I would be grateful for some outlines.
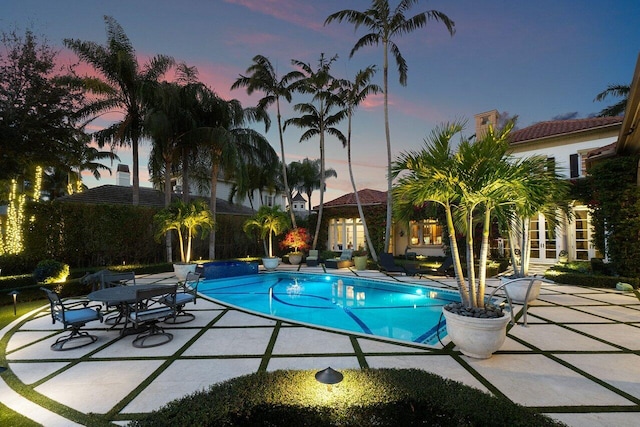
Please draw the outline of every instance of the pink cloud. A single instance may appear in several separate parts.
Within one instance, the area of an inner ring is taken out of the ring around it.
[[[254,12],[260,13],[291,23],[307,28],[320,31],[323,27],[323,20],[316,17],[316,10],[312,4],[304,4],[295,0],[263,0],[259,1],[251,0],[223,0],[227,3],[233,4],[245,7]]]

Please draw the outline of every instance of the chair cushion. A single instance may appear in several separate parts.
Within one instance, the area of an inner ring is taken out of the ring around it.
[[[93,309],[89,308],[83,308],[81,309],[73,309],[65,311],[65,317],[66,323],[71,324],[83,324],[87,322],[101,319],[97,311]]]
[[[135,322],[142,322],[150,320],[154,320],[169,316],[173,314],[173,309],[165,306],[166,307],[159,307],[130,313],[130,318]]]
[[[187,293],[177,293],[176,296],[175,302],[177,305],[181,305],[195,300],[195,296],[191,294]]]

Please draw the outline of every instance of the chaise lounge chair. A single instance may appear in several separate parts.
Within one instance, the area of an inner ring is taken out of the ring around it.
[[[399,265],[396,265],[394,259],[393,254],[389,253],[379,253],[379,263],[380,271],[390,274],[391,273],[407,273],[404,267]]]
[[[317,266],[319,261],[318,259],[319,251],[317,250],[309,250],[309,254],[306,258],[306,262],[307,266],[311,267],[313,266]]]
[[[342,251],[340,258],[334,258],[325,260],[325,264],[326,268],[332,268],[337,269],[342,268],[346,268],[350,267],[354,265],[352,258],[353,250],[351,249],[347,249]]]

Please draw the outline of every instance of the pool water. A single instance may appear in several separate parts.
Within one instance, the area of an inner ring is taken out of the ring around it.
[[[273,272],[225,279],[203,280],[198,287],[199,292],[222,303],[273,317],[311,325],[421,344],[434,345],[445,335],[444,320],[441,316],[442,306],[450,302],[460,300],[457,292],[418,285],[392,283],[386,281],[318,274]]]

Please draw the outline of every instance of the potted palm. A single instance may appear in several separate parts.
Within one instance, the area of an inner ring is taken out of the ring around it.
[[[163,209],[154,216],[154,221],[157,229],[156,238],[158,242],[165,233],[176,231],[180,250],[180,257],[181,261],[174,263],[174,271],[178,280],[184,281],[188,272],[194,271],[197,265],[191,262],[192,252],[192,244],[193,238],[205,238],[214,225],[213,218],[208,206],[204,201],[199,199],[187,204],[181,201],[176,201],[166,208]]]
[[[535,201],[545,197],[543,181],[540,177],[549,177],[546,159],[533,158],[517,161],[509,155],[508,137],[512,123],[497,133],[491,128],[481,137],[474,142],[462,138],[456,153],[451,140],[464,129],[462,123],[454,123],[437,128],[426,141],[423,150],[402,153],[394,163],[394,177],[400,177],[393,193],[397,217],[409,218],[415,207],[421,207],[428,203],[437,203],[444,209],[457,286],[460,293],[461,302],[448,304],[443,309],[448,335],[463,354],[477,358],[487,358],[500,348],[506,337],[506,326],[509,319],[500,308],[485,300],[486,267],[489,250],[489,234],[493,210],[506,205]],[[482,238],[479,255],[474,253],[474,228],[479,216],[482,226]],[[463,272],[457,239],[458,235],[464,236],[468,277]],[[476,254],[478,259],[477,278],[475,271]]]
[[[279,258],[273,255],[273,237],[279,235],[289,227],[289,220],[285,212],[282,212],[278,206],[271,207],[267,206],[262,206],[254,216],[243,223],[243,230],[250,235],[258,231],[259,236],[263,241],[263,245],[265,249],[265,257],[262,258],[263,266],[270,271],[276,269],[279,263]]]
[[[357,250],[353,252],[353,257],[354,265],[356,269],[361,271],[367,269],[368,254],[366,250],[365,250],[363,246],[359,246]]]
[[[292,249],[292,252],[288,253],[289,262],[294,265],[301,264],[303,253],[302,251],[307,250],[309,247],[310,236],[306,228],[298,227],[290,230],[286,235],[284,239],[281,243],[281,247]]]

